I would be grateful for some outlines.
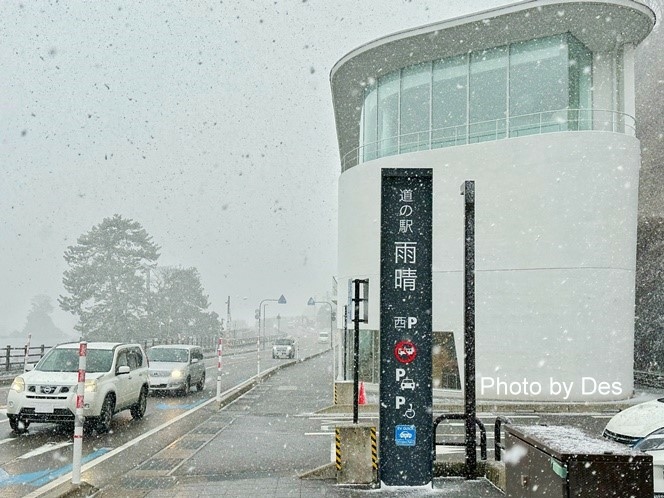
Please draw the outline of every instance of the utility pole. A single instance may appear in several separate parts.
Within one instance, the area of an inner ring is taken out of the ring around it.
[[[232,334],[231,329],[231,310],[230,306],[231,300],[231,296],[229,295],[226,303],[227,305],[227,321],[226,319],[227,327],[227,333],[228,331],[227,337],[231,337]]]

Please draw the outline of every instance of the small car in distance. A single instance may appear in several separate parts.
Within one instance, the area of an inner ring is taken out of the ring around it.
[[[133,419],[141,419],[145,414],[148,392],[148,373],[147,360],[140,345],[104,342],[88,342],[87,347],[84,404],[85,427],[87,431],[94,429],[100,434],[110,431],[112,416],[121,410],[130,409]],[[45,423],[74,424],[79,361],[79,343],[64,343],[54,347],[29,371],[25,372],[14,379],[7,396],[7,414],[10,426],[15,434],[26,432],[29,424],[34,422]]]
[[[198,391],[203,391],[206,379],[206,374],[202,351],[199,346],[191,345],[174,344],[172,345],[162,345],[154,346],[148,350],[149,366],[149,388],[151,392],[166,392],[187,395],[190,391],[191,386],[195,385]]]
[[[274,344],[272,350],[272,359],[281,358],[287,358],[291,359],[295,357],[295,342],[293,339],[284,338],[280,339],[277,339]]]

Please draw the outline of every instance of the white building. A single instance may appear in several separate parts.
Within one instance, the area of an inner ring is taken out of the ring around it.
[[[361,378],[378,383],[380,215],[380,169],[386,167],[426,167],[434,170],[433,324],[434,336],[434,386],[458,387],[458,371],[463,372],[463,199],[458,190],[465,179],[476,181],[476,296],[477,394],[479,398],[541,400],[612,400],[630,397],[633,389],[633,337],[637,215],[640,150],[634,122],[634,49],[654,27],[655,14],[641,3],[629,0],[540,0],[523,2],[386,36],[347,53],[330,71],[342,171],[339,190],[339,280],[370,278],[370,317],[361,334]],[[347,303],[346,285],[339,285],[339,304]]]

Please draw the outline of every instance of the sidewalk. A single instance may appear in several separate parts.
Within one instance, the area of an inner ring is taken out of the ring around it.
[[[205,496],[262,497],[311,497],[315,496],[348,497],[364,496],[409,497],[440,495],[455,498],[500,498],[505,496],[485,480],[467,481],[460,479],[436,479],[433,487],[374,489],[361,489],[337,486],[336,480],[305,480],[298,477],[319,466],[329,464],[332,456],[333,428],[313,414],[329,404],[332,396],[330,352],[280,370],[230,405],[214,414],[205,422],[122,477],[111,487],[102,489],[98,497],[178,497]]]

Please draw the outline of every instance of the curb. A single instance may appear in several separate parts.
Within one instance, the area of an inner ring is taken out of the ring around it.
[[[193,413],[199,409],[214,403],[218,410],[235,400],[255,386],[280,370],[296,364],[319,356],[328,351],[322,351],[300,359],[290,361],[277,365],[258,374],[248,379],[233,389],[227,391],[219,402],[215,396],[184,415],[183,418]],[[33,498],[45,496],[56,498],[75,498],[94,495],[100,491],[90,484],[83,482],[79,485],[73,485],[71,482],[71,472],[54,480],[43,486],[32,491],[26,498]],[[86,471],[110,457],[113,452],[104,455],[101,459],[90,461],[82,467],[82,472]]]

